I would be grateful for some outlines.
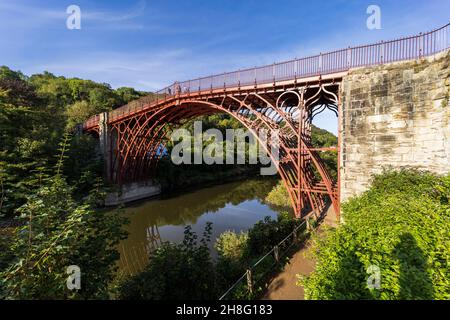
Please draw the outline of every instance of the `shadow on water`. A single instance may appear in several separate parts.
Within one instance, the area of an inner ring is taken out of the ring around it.
[[[275,218],[278,212],[276,208],[271,207],[263,201],[277,181],[273,179],[251,179],[246,180],[210,187],[168,197],[139,202],[127,207],[124,214],[129,218],[130,224],[125,227],[129,233],[128,238],[120,243],[119,248],[121,255],[119,269],[126,273],[133,274],[142,269],[148,261],[148,255],[165,241],[181,242],[184,235],[184,228],[187,224],[192,226],[192,230],[198,234],[202,234],[206,222],[213,222],[213,227],[210,245],[211,249],[217,237],[225,231],[230,230],[238,232],[245,230],[251,227],[258,221],[267,216]],[[216,253],[212,249],[213,256]]]

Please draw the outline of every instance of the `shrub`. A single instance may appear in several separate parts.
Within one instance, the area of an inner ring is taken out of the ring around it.
[[[231,231],[226,231],[219,236],[216,241],[215,247],[220,257],[236,261],[242,259],[247,248],[248,234],[243,232],[239,234]]]
[[[36,192],[28,197],[26,204],[17,210],[21,213],[20,219],[23,223],[14,232],[14,237],[10,246],[11,254],[14,258],[8,266],[0,274],[0,286],[3,290],[0,296],[10,299],[67,299],[108,298],[108,293],[107,287],[113,276],[116,269],[115,263],[119,256],[116,246],[120,240],[124,238],[125,234],[121,229],[124,219],[116,214],[107,214],[101,211],[94,211],[86,204],[78,204],[72,197],[70,188],[61,176],[55,176]],[[82,274],[82,285],[79,291],[69,291],[66,286],[66,268],[71,265],[76,265],[80,267]]]
[[[258,256],[266,253],[272,249],[274,245],[276,245],[292,232],[299,222],[291,218],[288,213],[279,214],[277,221],[269,217],[266,217],[262,220],[256,223],[248,232],[248,245],[247,245],[249,254],[257,257]]]
[[[290,201],[288,192],[283,182],[279,181],[277,185],[271,190],[267,196],[266,195],[265,201],[277,207],[290,208]]]
[[[184,299],[195,300],[216,299],[218,294],[216,287],[214,266],[211,259],[208,247],[211,233],[211,223],[207,223],[204,234],[199,245],[197,242],[197,235],[192,231],[190,226],[185,227],[185,235],[183,243],[177,244],[168,242],[163,244],[159,249],[150,254],[149,263],[145,269],[140,273],[124,281],[119,288],[119,295],[120,299],[145,300],[180,300]]]
[[[226,231],[219,236],[216,241],[215,247],[218,253],[218,257],[216,265],[218,284],[222,291],[227,290],[230,286],[235,281],[244,273],[248,265],[246,257],[248,237],[248,233],[244,232],[240,233],[239,234],[231,231]]]
[[[431,173],[412,170],[400,171],[387,171],[380,175],[374,177],[371,188],[359,197],[352,198],[342,206],[345,223],[316,239],[314,254],[317,260],[316,270],[306,279],[300,279],[300,283],[304,285],[306,297],[310,299],[450,299],[450,175],[439,177]],[[367,288],[368,268],[372,265],[380,267],[380,290]]]

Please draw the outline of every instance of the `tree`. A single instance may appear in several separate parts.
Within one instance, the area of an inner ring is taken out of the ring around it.
[[[121,87],[117,89],[116,88],[115,92],[122,100],[123,104],[125,104],[131,101],[136,100],[150,93],[139,91],[138,91],[133,88],[127,87]]]

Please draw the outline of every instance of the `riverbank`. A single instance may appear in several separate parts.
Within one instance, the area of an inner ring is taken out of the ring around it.
[[[304,288],[297,285],[298,276],[309,276],[315,269],[316,261],[312,258],[311,251],[311,242],[310,238],[306,243],[299,248],[297,252],[293,254],[289,261],[285,266],[282,272],[275,276],[269,284],[262,299],[265,300],[304,300]],[[325,217],[325,218],[315,231],[316,232],[320,233],[322,227],[336,227],[337,223],[336,216],[331,205]]]

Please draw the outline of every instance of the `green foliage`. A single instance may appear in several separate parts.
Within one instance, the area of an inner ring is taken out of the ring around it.
[[[332,147],[336,147],[338,144],[338,138],[333,134],[325,130],[312,125],[311,132],[312,145],[317,148]],[[320,151],[320,156],[324,163],[327,170],[333,179],[337,180],[337,161],[338,163],[337,155],[337,151]],[[319,178],[319,173],[315,170],[315,175]]]
[[[8,239],[8,260],[1,256],[0,263],[8,261],[8,265],[0,274],[0,298],[13,299],[75,299],[108,298],[108,285],[112,281],[116,268],[115,264],[119,254],[116,248],[119,241],[125,237],[125,233],[121,228],[126,221],[117,214],[108,214],[102,211],[93,211],[91,203],[95,202],[98,197],[105,195],[100,191],[101,185],[97,185],[98,189],[93,191],[88,203],[79,203],[72,198],[72,190],[61,173],[67,141],[62,144],[55,172],[50,178],[43,179],[42,184],[36,192],[32,192],[27,195],[25,204],[18,209],[19,217],[19,225]],[[69,291],[66,286],[66,268],[71,265],[76,265],[81,268],[82,276],[82,285],[79,291]]]
[[[231,231],[226,231],[219,236],[216,241],[215,247],[219,255],[224,258],[236,261],[242,258],[247,250],[248,234],[249,233],[243,232],[239,234]]]
[[[338,142],[338,138],[335,135],[324,129],[319,128],[313,125],[311,127],[311,133],[312,145],[316,147],[330,147],[337,146]]]
[[[196,300],[212,299],[216,297],[217,293],[214,264],[211,259],[208,246],[210,240],[211,230],[211,223],[207,223],[202,239],[198,243],[196,234],[191,229],[189,225],[185,229],[185,234],[183,243],[179,244],[165,243],[157,250],[150,255],[149,263],[145,270],[125,281],[119,288],[119,297],[122,299],[171,300],[179,300],[183,299]]]
[[[4,270],[11,262],[14,258],[13,254],[11,250],[12,240],[11,234],[13,231],[9,228],[0,228],[0,270]],[[1,284],[0,286],[0,293],[1,291]]]
[[[187,164],[175,165],[168,156],[163,158],[158,165],[160,169],[156,173],[156,179],[162,186],[164,190],[182,189],[188,186],[197,185],[202,185],[212,182],[218,183],[234,179],[238,176],[254,175],[259,172],[260,165],[248,164],[248,145],[246,148],[246,164],[225,164],[226,151],[226,139],[221,143],[217,143],[223,151],[224,164],[215,164],[211,165],[205,164],[194,164],[196,165]],[[216,115],[203,116],[184,121],[179,128],[185,129],[192,133],[194,132],[194,121],[201,121],[203,132],[212,128],[220,130],[225,138],[226,134],[226,129],[234,129],[243,128],[240,122],[227,114],[214,114]],[[167,155],[171,154],[174,144],[172,140],[166,145],[167,151]],[[202,150],[212,143],[213,139],[209,140],[205,138],[203,141]],[[192,149],[194,145],[194,138],[192,135],[191,142]],[[195,138],[201,139],[199,136]],[[236,149],[234,154],[236,157]]]
[[[98,141],[90,135],[76,135],[71,140],[69,149],[67,153],[67,158],[64,163],[64,171],[66,174],[69,184],[74,187],[74,194],[79,198],[87,195],[91,189],[93,189],[97,178],[102,176],[103,168],[103,162],[101,157],[97,156],[97,147]]]
[[[216,245],[219,255],[216,267],[217,269],[218,283],[224,292],[252,266],[264,255],[265,255],[289,235],[298,226],[300,222],[292,218],[288,213],[284,212],[278,216],[276,220],[267,217],[257,223],[245,233],[238,234],[228,231],[221,235],[217,240]],[[245,281],[237,285],[227,297],[229,299],[238,299],[251,300],[257,298],[264,290],[264,286],[269,279],[271,274],[282,267],[283,263],[277,264],[272,254],[260,261],[257,267],[252,267],[252,277],[255,285],[253,294],[249,292]],[[283,250],[286,246],[281,246],[279,250]],[[286,241],[286,245],[291,243]]]
[[[248,232],[248,242],[247,244],[248,252],[255,256],[258,256],[266,253],[272,249],[274,245],[282,241],[285,237],[289,235],[300,222],[290,217],[288,213],[279,214],[277,221],[269,217],[266,217],[262,220],[256,223]]]
[[[318,263],[315,271],[309,278],[299,281],[304,284],[306,296],[311,299],[450,299],[450,175],[439,177],[431,173],[412,170],[400,171],[387,171],[380,175],[375,176],[371,188],[359,197],[352,198],[342,206],[344,223],[336,229],[329,230],[325,236],[317,239],[315,253]],[[372,265],[379,266],[381,273],[381,290],[367,288],[368,268]]]
[[[121,87],[117,89],[116,88],[115,92],[122,100],[125,104],[132,101],[149,94],[148,92],[138,91],[132,88],[128,87]]]
[[[279,181],[277,185],[271,190],[265,199],[266,202],[277,207],[284,208],[290,208],[291,204],[291,203],[288,192],[283,182]]]
[[[67,129],[72,130],[75,125],[82,122],[94,114],[116,108],[146,93],[127,88],[121,88],[114,90],[108,85],[82,79],[59,77],[47,72],[26,77],[21,73],[2,65],[0,73],[0,180],[3,186],[0,207],[0,214],[4,214],[8,217],[14,216],[14,210],[24,203],[28,194],[37,190],[44,168],[53,166],[55,162],[53,155],[57,153],[59,140]],[[93,148],[94,144],[87,136],[74,139],[69,156],[70,161],[66,162],[65,173],[68,177],[68,182],[76,186],[76,191],[81,197],[86,195],[101,167]]]

